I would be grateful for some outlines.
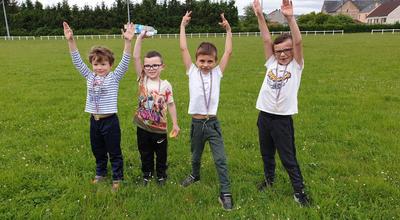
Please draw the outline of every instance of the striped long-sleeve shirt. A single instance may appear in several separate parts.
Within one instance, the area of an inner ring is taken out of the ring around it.
[[[87,81],[87,93],[85,111],[92,114],[104,114],[117,113],[117,104],[119,84],[120,81],[126,72],[127,71],[130,59],[130,55],[128,53],[124,53],[122,58],[119,64],[116,69],[105,76],[104,77],[98,76],[92,71],[91,71],[83,61],[78,51],[71,52],[72,61],[76,68]]]

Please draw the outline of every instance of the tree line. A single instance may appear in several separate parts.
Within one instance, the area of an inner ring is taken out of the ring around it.
[[[39,1],[25,0],[21,3],[16,0],[4,0],[10,31],[10,35],[15,36],[31,35],[35,36],[46,35],[62,35],[62,22],[67,21],[73,28],[76,35],[88,34],[119,34],[121,28],[128,20],[127,13],[128,9],[127,0],[115,0],[111,6],[107,7],[104,2],[93,7],[86,5],[81,8],[76,5],[69,5],[67,1],[63,0],[54,5],[44,7]],[[131,22],[153,26],[161,33],[179,33],[179,26],[183,15],[189,10],[193,11],[191,23],[187,29],[187,33],[207,32],[212,33],[225,31],[217,24],[220,20],[220,13],[224,13],[231,25],[233,32],[259,32],[257,20],[250,4],[244,10],[244,15],[239,17],[237,8],[234,0],[219,1],[201,0],[186,0],[182,2],[175,0],[165,0],[161,3],[156,0],[144,0],[140,3],[129,4]],[[301,30],[343,30],[347,32],[368,32],[372,29],[400,28],[400,24],[388,25],[369,25],[357,23],[350,17],[345,15],[330,15],[312,12],[298,17],[297,19]],[[271,22],[267,20],[270,31],[289,31],[288,26]],[[1,12],[0,27],[0,35],[6,35],[6,27],[3,14]]]

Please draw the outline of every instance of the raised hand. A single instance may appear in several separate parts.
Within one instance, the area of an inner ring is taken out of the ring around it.
[[[187,11],[185,15],[186,16],[183,16],[181,24],[182,25],[185,27],[189,24],[191,17],[192,11]]]
[[[63,24],[64,31],[64,35],[67,41],[68,40],[73,40],[73,32],[71,28],[70,27],[67,22],[64,21]]]
[[[138,37],[138,38],[142,39],[150,37],[147,35],[147,31],[146,30],[142,30]]]
[[[286,17],[294,16],[293,15],[293,8],[292,1],[290,0],[282,0],[281,11],[282,14]]]
[[[224,16],[224,13],[220,14],[222,21],[223,22],[219,22],[219,26],[220,25],[228,32],[232,31],[231,30],[230,24],[229,23]]]
[[[257,16],[263,15],[263,13],[259,0],[254,0],[253,3],[253,10],[256,16],[259,17]]]
[[[133,39],[134,35],[134,31],[135,27],[133,23],[129,23],[125,26],[126,28],[126,30],[121,29],[121,32],[125,40],[131,41]]]

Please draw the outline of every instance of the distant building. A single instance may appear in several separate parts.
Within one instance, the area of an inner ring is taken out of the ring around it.
[[[393,24],[397,22],[400,22],[400,0],[391,0],[393,1],[389,1],[382,4],[374,10],[366,17],[367,19],[367,23],[370,24]]]
[[[355,20],[365,23],[367,22],[366,17],[375,9],[384,2],[388,1],[390,0],[325,0],[321,10],[321,12],[332,15],[336,15],[341,14],[347,15],[351,17]]]
[[[288,24],[286,19],[282,13],[281,13],[280,9],[277,9],[268,14],[266,16],[269,23],[275,23],[279,24],[286,25]],[[298,15],[294,15],[295,19],[299,18],[298,17]]]

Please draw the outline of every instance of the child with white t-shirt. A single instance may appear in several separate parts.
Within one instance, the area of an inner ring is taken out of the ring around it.
[[[278,151],[282,163],[289,175],[294,191],[294,200],[304,206],[310,205],[310,201],[304,190],[303,178],[297,161],[294,137],[294,130],[292,116],[298,112],[297,105],[297,95],[304,66],[302,43],[301,34],[293,14],[292,0],[282,0],[281,12],[287,20],[290,28],[291,34],[285,33],[279,36],[272,42],[270,34],[263,15],[259,0],[254,0],[253,5],[254,12],[258,19],[259,27],[264,44],[264,53],[266,61],[265,65],[267,69],[266,75],[258,96],[256,107],[260,111],[257,122],[259,133],[260,150],[264,166],[264,179],[258,187],[260,191],[272,186],[275,179],[275,153]]]
[[[176,108],[173,97],[172,86],[167,80],[160,80],[161,71],[165,68],[161,54],[156,51],[151,51],[146,54],[142,66],[141,57],[141,47],[143,39],[147,36],[144,30],[137,38],[134,49],[133,56],[135,64],[135,68],[138,78],[139,85],[138,106],[134,116],[134,122],[137,126],[137,139],[138,147],[141,157],[143,177],[143,185],[146,187],[153,176],[154,170],[154,158],[156,161],[156,168],[157,184],[161,186],[166,183],[167,175],[167,146],[168,142],[167,135],[167,109],[172,120],[172,130],[169,136],[176,137],[179,133],[180,129],[178,125],[177,118]]]
[[[200,173],[201,157],[207,140],[210,145],[220,182],[220,194],[218,198],[220,202],[225,210],[232,210],[233,204],[225,152],[224,147],[220,124],[216,117],[219,100],[220,86],[220,82],[232,52],[232,36],[230,24],[221,13],[222,22],[220,24],[226,31],[225,51],[218,66],[217,63],[217,49],[212,43],[206,42],[201,43],[196,52],[196,61],[193,65],[187,46],[185,28],[188,24],[191,18],[191,10],[183,17],[180,27],[180,47],[183,60],[189,80],[189,90],[190,96],[189,109],[188,113],[192,116],[191,133],[192,173],[182,181],[181,186],[186,187],[200,180]]]

